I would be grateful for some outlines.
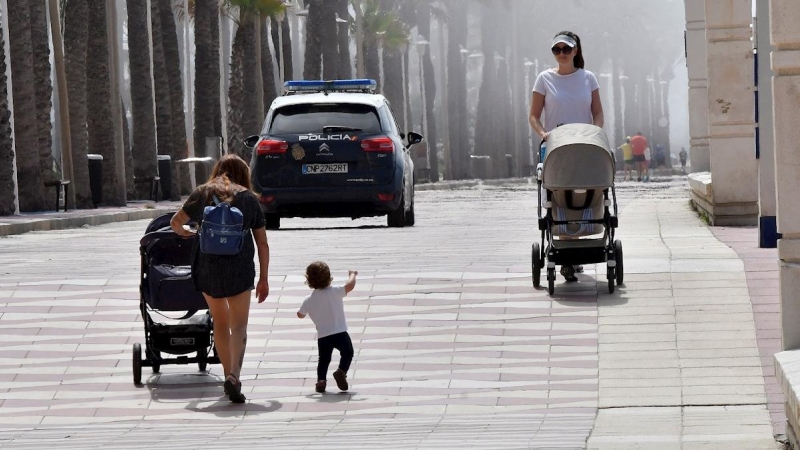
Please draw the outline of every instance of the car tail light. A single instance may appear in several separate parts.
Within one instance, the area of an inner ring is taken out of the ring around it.
[[[284,141],[276,140],[272,140],[264,139],[257,144],[256,151],[257,155],[277,154],[281,154],[285,153],[288,149],[288,143]]]
[[[394,142],[390,138],[386,137],[380,137],[378,138],[366,139],[361,142],[361,146],[364,151],[367,152],[390,153],[394,152],[395,148]]]
[[[380,194],[379,192],[378,197],[378,199],[381,201],[385,202],[389,202],[393,201],[395,197],[394,194]]]
[[[270,204],[274,202],[275,200],[275,196],[273,195],[262,195],[260,198],[260,202],[263,204]]]

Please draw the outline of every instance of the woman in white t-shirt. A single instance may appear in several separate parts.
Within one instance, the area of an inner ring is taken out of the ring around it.
[[[559,67],[546,70],[540,73],[535,82],[532,95],[529,118],[530,125],[543,141],[547,140],[550,131],[563,124],[574,123],[593,124],[600,127],[604,126],[604,117],[597,79],[593,73],[584,69],[585,63],[579,36],[571,32],[563,30],[554,37],[551,47],[552,52]],[[573,273],[581,271],[581,267],[562,266],[561,274],[569,281],[578,280]]]

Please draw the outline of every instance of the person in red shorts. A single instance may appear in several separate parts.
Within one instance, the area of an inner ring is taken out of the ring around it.
[[[638,179],[641,183],[643,174],[645,171],[645,163],[646,159],[645,152],[648,146],[647,139],[638,131],[635,136],[631,140],[631,144],[634,163],[636,167]]]

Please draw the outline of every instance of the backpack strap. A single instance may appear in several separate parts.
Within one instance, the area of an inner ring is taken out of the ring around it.
[[[219,205],[221,203],[219,199],[216,195],[217,194],[212,194],[212,200],[213,200],[215,205]]]

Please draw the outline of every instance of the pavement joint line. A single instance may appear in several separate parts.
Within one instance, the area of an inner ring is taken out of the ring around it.
[[[752,403],[737,403],[715,404],[685,404],[663,405],[636,405],[614,406],[608,406],[598,407],[599,410],[635,409],[639,409],[646,408],[650,409],[667,408],[684,408],[691,407],[695,408],[706,407],[727,407],[750,406],[765,406],[768,404],[764,402],[756,402]]]

